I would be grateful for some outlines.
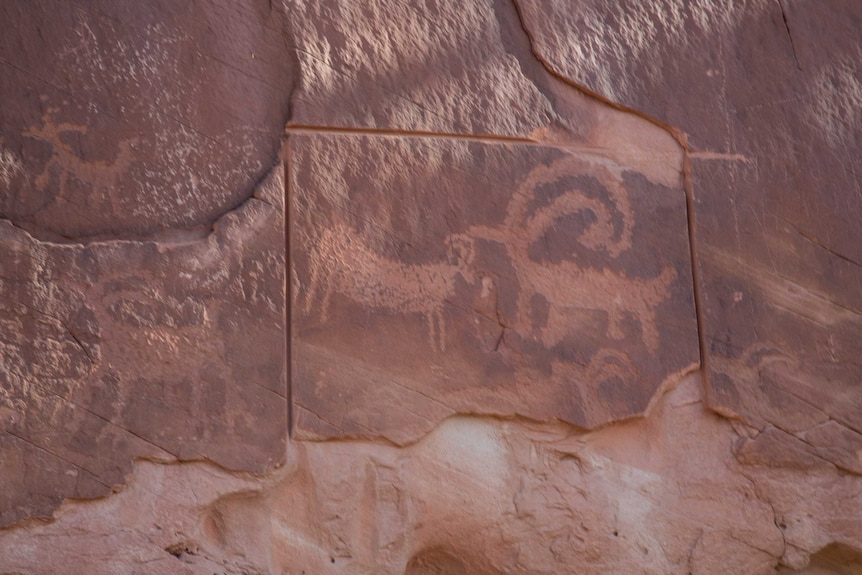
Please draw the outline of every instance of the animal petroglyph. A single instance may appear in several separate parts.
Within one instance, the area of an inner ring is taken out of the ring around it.
[[[624,350],[606,348],[599,350],[584,364],[554,359],[551,363],[551,377],[562,389],[569,389],[578,396],[586,419],[574,422],[591,428],[602,423],[602,415],[613,409],[614,400],[601,391],[608,384],[619,386],[623,388],[635,385],[642,377],[641,371]]]
[[[401,313],[420,313],[426,317],[432,347],[440,351],[445,350],[446,337],[443,310],[446,301],[454,296],[458,276],[462,277],[467,283],[475,282],[471,267],[474,257],[473,241],[463,234],[452,234],[446,238],[449,262],[428,263],[411,265],[383,256],[367,244],[360,235],[347,226],[337,225],[323,231],[319,239],[313,243],[309,256],[310,273],[305,291],[304,313],[310,313],[318,294],[322,292],[319,306],[321,321],[326,321],[333,292],[372,308]]]
[[[36,186],[41,190],[45,190],[51,180],[53,174],[59,171],[59,190],[56,197],[64,197],[70,177],[93,186],[107,197],[110,191],[116,187],[118,178],[127,170],[131,162],[131,146],[135,139],[124,140],[120,143],[116,158],[110,163],[101,160],[87,161],[81,158],[69,143],[63,141],[63,135],[74,133],[84,134],[88,131],[86,126],[68,123],[55,124],[52,117],[58,110],[52,107],[42,118],[42,126],[38,128],[32,127],[22,133],[26,136],[52,145],[52,155],[42,172],[35,179]]]
[[[510,326],[519,337],[540,341],[546,347],[551,349],[572,334],[586,314],[601,313],[607,315],[606,336],[621,341],[628,335],[626,322],[635,322],[640,328],[640,337],[649,352],[657,352],[660,338],[656,323],[656,307],[671,296],[669,290],[677,275],[674,267],[666,266],[653,278],[637,278],[607,267],[587,267],[567,257],[557,261],[537,261],[530,250],[567,216],[586,212],[585,223],[567,236],[604,261],[616,259],[631,248],[635,220],[629,197],[620,180],[608,167],[570,157],[532,170],[509,199],[504,220],[492,225],[472,225],[464,232],[446,236],[449,261],[411,265],[386,256],[347,224],[326,225],[320,232],[307,236],[309,270],[301,286],[295,281],[294,296],[307,316],[317,304],[322,322],[326,322],[334,293],[372,309],[398,313],[420,313],[427,319],[430,341],[435,350],[445,350],[446,337],[443,306],[454,297],[459,276],[472,287],[478,239],[502,244],[517,279],[516,312]],[[533,311],[537,295],[548,303],[546,318],[537,326]],[[596,189],[581,189],[588,184]],[[304,297],[296,297],[301,288]]]
[[[530,246],[548,232],[561,217],[583,211],[589,211],[594,219],[576,238],[579,243],[590,250],[604,251],[614,259],[631,247],[634,217],[627,193],[619,181],[607,168],[589,164],[589,174],[597,179],[609,193],[608,202],[587,195],[583,190],[570,186],[545,206],[531,210],[530,205],[540,187],[565,181],[566,177],[585,172],[583,162],[568,159],[534,169],[510,201],[505,219],[500,226],[471,226],[466,232],[473,237],[501,243],[507,251],[517,275],[519,287],[515,328],[522,336],[534,331],[530,311],[532,298],[538,294],[546,299],[550,308],[547,321],[539,330],[539,337],[546,346],[554,346],[566,336],[572,325],[569,312],[581,310],[596,310],[608,313],[608,337],[619,340],[624,338],[623,321],[632,315],[640,325],[644,344],[652,353],[658,349],[659,337],[655,320],[655,307],[669,297],[669,287],[676,277],[675,269],[667,267],[656,277],[648,279],[635,279],[608,269],[585,268],[568,259],[557,263],[534,261],[530,255]]]

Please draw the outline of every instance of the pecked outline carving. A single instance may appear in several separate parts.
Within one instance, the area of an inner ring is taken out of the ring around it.
[[[321,323],[327,322],[334,292],[373,310],[406,314],[419,312],[427,319],[429,343],[434,351],[446,351],[444,304],[454,296],[459,275],[468,285],[475,285],[476,240],[496,242],[504,246],[518,280],[517,311],[513,328],[522,337],[536,336],[547,349],[556,346],[572,331],[569,310],[590,310],[607,312],[608,317],[607,336],[615,340],[624,340],[623,321],[633,316],[641,328],[641,340],[652,354],[658,350],[660,337],[656,325],[656,307],[670,297],[670,286],[678,276],[673,266],[665,266],[658,276],[650,278],[632,278],[607,268],[584,267],[569,258],[558,263],[536,262],[529,254],[529,248],[563,217],[588,210],[596,220],[578,235],[577,241],[590,251],[607,253],[614,260],[631,248],[635,218],[625,187],[609,168],[568,155],[548,166],[538,165],[517,186],[509,201],[505,218],[496,226],[472,225],[465,232],[449,234],[445,239],[449,261],[412,265],[381,255],[358,231],[339,222],[327,227],[314,238],[307,234],[303,241],[308,251],[307,285],[296,282],[303,289],[302,310],[307,317],[316,307]],[[580,189],[572,186],[543,207],[531,211],[530,205],[541,186],[582,174],[597,178],[607,192],[606,198],[592,198]],[[553,311],[537,334],[530,317],[531,299],[537,295],[545,297]],[[617,215],[622,224],[614,222]]]
[[[528,249],[563,217],[586,210],[592,213],[595,219],[577,238],[579,244],[592,251],[606,251],[614,260],[631,248],[634,216],[625,187],[606,167],[582,162],[569,155],[549,166],[539,166],[532,171],[510,201],[504,221],[496,227],[472,226],[467,231],[471,236],[500,243],[505,247],[515,270],[520,288],[518,295],[516,330],[524,336],[533,330],[529,313],[531,300],[535,294],[545,297],[552,310],[545,325],[539,329],[539,337],[545,346],[552,347],[560,342],[569,332],[565,310],[578,309],[607,311],[608,317],[607,335],[616,341],[624,338],[622,322],[630,314],[636,318],[641,328],[643,342],[652,354],[659,347],[659,335],[656,327],[655,308],[669,297],[669,287],[677,276],[676,269],[667,265],[657,277],[645,279],[631,278],[606,268],[599,269],[580,266],[569,258],[559,263],[544,263],[533,261]],[[621,215],[621,229],[615,229],[613,214],[608,205],[576,188],[567,189],[547,205],[530,214],[529,205],[538,187],[558,181],[568,176],[584,173],[587,166],[590,175],[598,178],[607,191],[614,211]],[[525,188],[533,191],[532,195],[521,193]]]
[[[450,234],[445,240],[450,261],[411,265],[380,255],[357,234],[347,226],[339,224],[323,231],[320,238],[310,248],[310,265],[308,285],[305,291],[303,310],[306,315],[311,313],[318,293],[323,292],[318,305],[321,323],[327,321],[332,295],[336,292],[356,302],[376,309],[400,313],[420,313],[427,319],[429,342],[435,351],[446,351],[446,333],[443,308],[447,300],[454,297],[458,276],[470,284],[474,283],[475,277],[471,268],[476,254],[473,239],[463,234]]]

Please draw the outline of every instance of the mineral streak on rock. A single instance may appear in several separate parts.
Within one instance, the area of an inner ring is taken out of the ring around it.
[[[217,0],[199,2],[10,0],[0,4],[0,574],[285,574],[482,575],[584,573],[846,575],[862,572],[862,246],[862,155],[862,5],[852,0],[655,0],[397,0]]]

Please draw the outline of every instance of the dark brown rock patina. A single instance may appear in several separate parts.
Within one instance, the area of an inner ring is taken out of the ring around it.
[[[292,298],[292,384],[298,437],[383,436],[400,444],[418,438],[446,416],[456,413],[519,415],[538,420],[560,419],[588,429],[643,413],[660,384],[697,365],[697,344],[687,240],[679,231],[687,226],[683,191],[647,180],[643,175],[600,156],[539,144],[325,134],[295,134],[290,137],[293,289]]]

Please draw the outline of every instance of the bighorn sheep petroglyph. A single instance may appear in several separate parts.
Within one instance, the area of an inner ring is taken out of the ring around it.
[[[499,226],[472,225],[466,232],[472,237],[501,243],[506,249],[517,275],[519,289],[515,330],[524,337],[534,331],[530,311],[533,297],[538,294],[546,299],[550,307],[547,322],[539,329],[542,342],[547,346],[557,345],[572,328],[570,312],[581,310],[599,310],[608,314],[608,335],[615,340],[624,338],[622,322],[630,314],[640,323],[643,343],[652,353],[658,349],[659,337],[655,320],[655,308],[669,296],[669,287],[676,277],[676,271],[668,266],[656,277],[647,279],[631,278],[607,268],[583,267],[568,259],[558,263],[534,261],[530,254],[530,247],[547,233],[561,217],[583,211],[590,211],[594,219],[578,236],[578,243],[591,250],[606,252],[613,259],[631,247],[634,218],[627,192],[608,168],[568,158],[533,170],[510,200],[504,220]],[[531,208],[539,188],[547,185],[566,184],[566,177],[586,173],[598,180],[608,193],[607,200],[587,195],[583,190],[570,186],[541,208]]]
[[[625,338],[625,321],[632,318],[640,325],[641,339],[649,352],[656,352],[659,342],[655,308],[670,296],[669,288],[676,278],[676,269],[666,265],[654,278],[631,277],[610,267],[588,267],[567,258],[560,261],[536,261],[530,249],[566,216],[589,211],[589,222],[577,231],[576,241],[596,256],[596,261],[614,260],[631,248],[635,221],[628,194],[618,176],[606,166],[568,156],[548,166],[538,166],[527,176],[509,200],[503,221],[495,225],[472,225],[464,232],[446,236],[449,261],[409,264],[386,256],[353,228],[342,224],[331,225],[308,239],[308,281],[304,287],[303,311],[309,315],[317,300],[321,321],[326,321],[334,293],[373,309],[401,313],[420,313],[426,318],[432,348],[444,351],[446,342],[443,308],[454,297],[459,276],[469,285],[475,284],[473,269],[477,240],[496,241],[504,247],[514,269],[518,285],[516,316],[511,326],[520,337],[538,338],[547,348],[557,345],[572,331],[583,312],[600,312],[607,315],[607,336],[618,341]],[[533,303],[536,296],[546,299],[550,310],[543,325],[534,325]],[[592,194],[582,188],[584,175],[599,184]],[[554,195],[540,199],[550,186]]]
[[[418,264],[408,264],[383,256],[367,244],[360,234],[343,224],[323,230],[318,240],[312,241],[309,256],[309,278],[304,301],[304,313],[310,313],[320,292],[322,296],[319,306],[321,321],[325,322],[330,308],[332,295],[336,293],[374,309],[403,313],[420,313],[426,317],[432,348],[445,351],[446,338],[443,308],[455,294],[457,278],[462,277],[469,285],[475,281],[471,268],[475,254],[472,239],[462,234],[447,235],[446,241],[449,261]]]

